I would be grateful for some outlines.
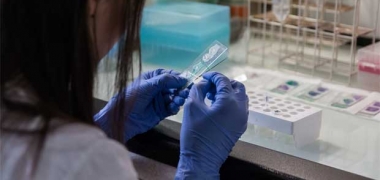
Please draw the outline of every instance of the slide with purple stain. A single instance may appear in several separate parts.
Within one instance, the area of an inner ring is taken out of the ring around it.
[[[345,109],[352,106],[353,105],[362,100],[366,97],[362,95],[353,94],[349,94],[351,95],[348,95],[338,98],[338,100],[332,103],[331,106],[339,108]]]
[[[365,115],[372,116],[373,116],[377,115],[380,111],[380,101],[375,101],[373,102],[365,108],[358,113]]]
[[[315,87],[311,89],[306,91],[302,94],[298,96],[300,98],[308,101],[312,101],[311,102],[321,98],[323,96],[329,92],[329,89],[325,87],[320,86],[316,86],[318,87]]]

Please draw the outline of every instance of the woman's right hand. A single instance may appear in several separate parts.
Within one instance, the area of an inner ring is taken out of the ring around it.
[[[227,158],[233,147],[237,141],[245,131],[247,127],[248,113],[248,98],[246,94],[244,85],[239,82],[232,81],[220,73],[212,72],[204,74],[203,79],[200,83],[196,84],[191,88],[189,96],[185,104],[184,113],[180,137],[180,158],[175,179],[219,179],[219,170],[221,166]],[[211,106],[206,105],[204,101],[206,96],[212,101]]]

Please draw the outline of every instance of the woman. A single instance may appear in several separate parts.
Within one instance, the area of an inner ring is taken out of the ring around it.
[[[180,158],[175,179],[219,179],[219,170],[235,143],[246,129],[248,100],[243,85],[215,72],[204,75],[203,80],[189,90],[180,90],[188,81],[174,72],[161,69],[143,74],[127,87],[128,80],[133,72],[132,59],[134,53],[139,52],[139,29],[142,9],[144,5],[143,0],[41,0],[37,1],[23,0],[1,0],[1,180],[18,179],[138,179],[123,143],[135,135],[148,131],[166,117],[178,113],[180,106],[185,105],[180,141]],[[111,99],[104,109],[92,117],[92,93],[94,78],[94,72],[99,61],[117,40],[119,44],[116,79],[117,95]],[[206,96],[213,102],[209,107],[203,102]]]

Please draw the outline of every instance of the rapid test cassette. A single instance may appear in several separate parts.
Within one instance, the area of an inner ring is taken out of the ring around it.
[[[265,91],[257,90],[248,90],[247,93],[249,97],[249,118],[248,122],[256,125],[266,127],[275,131],[281,132],[287,134],[292,135],[294,140],[297,147],[301,147],[307,144],[314,142],[319,136],[321,126],[322,114],[322,110],[308,105],[273,96],[269,96]]]

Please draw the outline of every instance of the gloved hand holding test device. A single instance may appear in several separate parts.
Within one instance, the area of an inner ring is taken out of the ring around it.
[[[221,63],[228,58],[228,48],[218,41],[214,41],[206,50],[201,53],[187,69],[182,72],[180,76],[185,78],[189,81],[188,82],[183,88],[187,88],[189,86],[197,79],[207,72]]]
[[[221,73],[215,72],[207,72],[228,58],[228,48],[216,40],[199,56],[195,60],[191,66],[183,72],[180,76],[188,80],[187,84],[182,88],[186,88],[202,75],[203,79],[200,82],[194,83],[190,90],[189,95],[185,102],[180,137],[180,159],[178,163],[175,180],[191,179],[220,179],[219,170],[231,151],[235,144],[247,128],[248,112],[248,108],[249,104],[244,85],[241,83],[230,79]],[[211,100],[211,104],[206,104],[205,99]]]

